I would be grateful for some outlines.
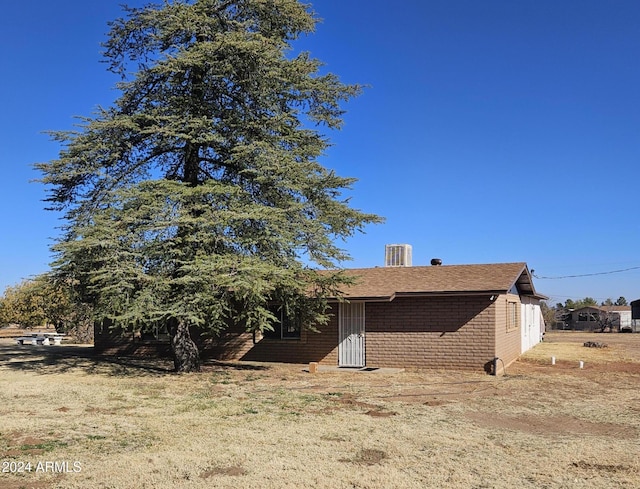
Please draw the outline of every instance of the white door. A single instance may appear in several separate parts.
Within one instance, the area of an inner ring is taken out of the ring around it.
[[[348,367],[365,367],[365,302],[352,302],[350,303],[341,303],[339,307],[339,366]]]
[[[521,353],[524,353],[540,342],[540,318],[539,307],[536,305],[528,302],[522,304],[521,311],[522,322],[521,326],[522,330]]]

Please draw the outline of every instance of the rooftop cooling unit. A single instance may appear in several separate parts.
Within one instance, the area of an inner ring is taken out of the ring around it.
[[[391,244],[385,246],[385,267],[408,267],[412,266],[412,249],[411,245],[405,244]]]

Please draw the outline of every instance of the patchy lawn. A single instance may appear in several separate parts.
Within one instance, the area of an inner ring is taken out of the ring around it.
[[[178,376],[170,373],[170,361],[94,357],[90,347],[19,347],[0,341],[0,485],[3,489],[98,488],[488,488],[640,488],[640,335],[549,333],[546,341],[507,369],[507,376],[495,378],[481,373],[446,371],[410,371],[394,374],[339,372],[305,373],[301,365],[263,364],[207,364],[202,373]],[[607,348],[584,348],[581,343],[591,340],[607,343]]]

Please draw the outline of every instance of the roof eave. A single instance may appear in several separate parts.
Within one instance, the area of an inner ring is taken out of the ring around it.
[[[377,302],[390,302],[399,297],[446,297],[481,296],[490,296],[506,294],[506,290],[480,290],[478,291],[445,291],[423,292],[398,292],[392,295],[388,296],[343,296],[343,300],[352,301]],[[337,298],[332,298],[331,302],[338,302],[341,300]]]

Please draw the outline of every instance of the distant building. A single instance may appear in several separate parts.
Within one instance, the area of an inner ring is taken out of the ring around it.
[[[631,309],[632,327],[633,332],[640,332],[640,299],[630,302]]]
[[[578,309],[572,310],[566,318],[568,323],[568,329],[584,331],[623,331],[632,329],[632,310],[631,306],[612,306],[586,306]]]

